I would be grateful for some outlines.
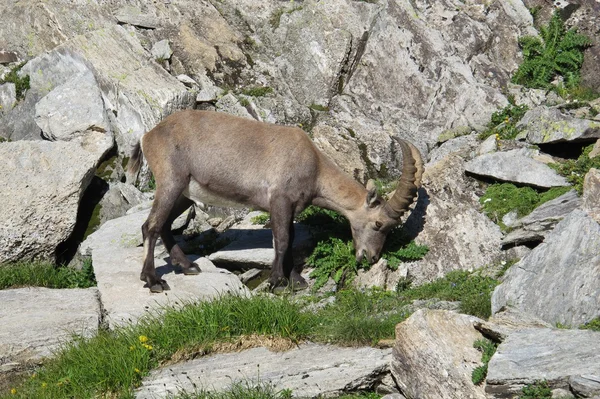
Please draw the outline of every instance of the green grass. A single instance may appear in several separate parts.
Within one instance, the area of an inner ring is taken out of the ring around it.
[[[185,393],[169,398],[178,399],[292,399],[292,392],[286,389],[282,390],[277,390],[273,385],[264,382],[254,383],[247,381],[239,381],[233,383],[230,388],[222,392],[213,392],[202,390],[195,393]]]
[[[262,97],[267,95],[273,93],[273,88],[266,86],[257,86],[255,87],[251,87],[243,89],[241,93],[248,96],[255,97]]]
[[[2,79],[0,79],[0,85],[6,83],[15,83],[16,98],[18,102],[25,97],[25,92],[30,88],[30,78],[28,74],[22,77],[19,77],[18,73],[25,63],[22,63],[11,69],[9,73]]]
[[[559,174],[565,177],[567,181],[573,184],[573,188],[577,191],[580,196],[583,192],[583,187],[584,177],[591,168],[600,168],[600,157],[595,157],[590,159],[589,155],[594,146],[593,144],[584,148],[581,155],[579,156],[577,160],[567,160],[558,164],[550,164],[550,166],[556,170]]]
[[[515,139],[520,132],[520,130],[516,126],[528,110],[527,105],[516,105],[511,103],[503,109],[493,113],[490,121],[487,126],[486,130],[479,134],[479,139],[484,140],[493,135],[497,135],[498,139],[508,140]]]
[[[547,382],[545,381],[540,381],[533,384],[530,384],[522,388],[521,395],[517,398],[522,399],[548,399],[552,398],[552,391]]]
[[[270,219],[270,214],[266,212],[263,212],[259,215],[255,216],[250,219],[251,223],[255,225],[263,225],[267,223]]]
[[[584,324],[579,327],[581,329],[586,329],[600,332],[600,317],[597,317],[592,320]]]
[[[412,288],[405,289],[399,292],[400,297],[407,300],[426,299],[437,298],[435,299],[450,301],[461,301],[460,310],[462,313],[469,314],[486,319],[490,317],[491,313],[491,295],[494,289],[498,284],[497,280],[491,277],[483,276],[479,272],[471,273],[467,271],[457,270],[449,273],[444,277],[427,284]]]
[[[286,297],[255,296],[248,298],[229,295],[220,297],[211,302],[188,303],[177,309],[170,308],[149,315],[136,324],[109,331],[101,330],[96,336],[89,338],[76,337],[36,371],[35,377],[27,379],[21,386],[15,387],[15,394],[0,395],[3,398],[62,398],[131,397],[134,390],[149,371],[175,358],[181,359],[210,353],[216,343],[234,341],[241,336],[256,335],[286,338],[293,342],[306,340],[344,345],[367,345],[376,343],[382,339],[393,339],[396,325],[410,316],[409,305],[416,299],[461,300],[465,305],[461,309],[465,312],[482,317],[490,313],[489,297],[496,281],[466,272],[452,272],[447,277],[422,286],[394,292],[375,289],[363,291],[352,289],[339,291],[335,295],[335,301],[316,311],[305,305],[322,299],[313,297],[294,299]]]
[[[472,380],[474,384],[479,385],[484,382],[487,375],[488,365],[497,348],[498,344],[484,338],[485,339],[479,339],[475,342],[473,346],[477,349],[482,352],[482,356],[481,360],[483,365],[475,368],[472,373]]]
[[[518,187],[510,183],[503,183],[499,184],[493,184],[488,187],[485,193],[480,199],[484,213],[504,230],[508,229],[502,221],[502,218],[511,211],[516,211],[519,218],[531,213],[534,209],[546,202],[558,197],[569,191],[572,187],[556,187],[541,193],[530,187]]]
[[[48,262],[19,262],[0,265],[0,289],[26,287],[30,286],[52,288],[88,288],[96,285],[92,264],[90,260],[86,260],[81,270],[77,270],[69,267],[60,267]]]

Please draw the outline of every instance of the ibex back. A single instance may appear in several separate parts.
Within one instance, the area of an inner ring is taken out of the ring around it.
[[[316,148],[305,132],[298,128],[269,124],[215,112],[188,110],[172,114],[143,136],[132,156],[129,171],[136,175],[141,166],[142,150],[157,183],[155,199],[148,218],[142,227],[144,243],[144,260],[140,279],[145,281],[152,292],[160,292],[168,288],[167,283],[156,275],[154,264],[154,247],[159,234],[170,254],[171,262],[181,266],[185,274],[197,274],[201,271],[195,263],[190,262],[176,243],[170,230],[172,221],[195,202],[225,206],[236,204],[270,212],[275,254],[269,281],[272,288],[291,284],[295,287],[305,287],[307,282],[300,275],[301,269],[293,266],[292,245],[294,237],[294,217],[310,204],[340,212],[350,221],[357,262],[365,258],[371,263],[378,261],[387,233],[400,223],[400,218],[415,198],[423,170],[422,158],[414,145],[398,139],[403,156],[402,174],[397,189],[388,202],[380,197],[373,182],[369,181],[365,188],[342,171]]]

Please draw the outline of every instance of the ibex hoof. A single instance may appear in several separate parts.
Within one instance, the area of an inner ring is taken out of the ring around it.
[[[166,291],[170,290],[170,286],[168,284],[165,280],[160,280],[160,281],[154,284],[150,285],[150,292],[153,293],[163,293],[161,292]]]
[[[201,271],[199,267],[196,263],[193,263],[190,267],[186,268],[183,268],[183,274],[186,275],[197,275],[201,273]]]
[[[298,277],[292,277],[291,280],[291,287],[294,291],[298,291],[303,290],[308,288],[308,284],[306,280],[302,277],[300,276],[296,276]]]

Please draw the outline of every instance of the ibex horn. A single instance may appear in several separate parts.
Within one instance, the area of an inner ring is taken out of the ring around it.
[[[391,216],[398,219],[405,213],[413,202],[417,195],[417,191],[421,184],[421,179],[424,171],[422,158],[418,149],[411,143],[401,139],[395,138],[401,148],[403,159],[402,173],[396,189],[392,194],[390,198],[387,202]]]

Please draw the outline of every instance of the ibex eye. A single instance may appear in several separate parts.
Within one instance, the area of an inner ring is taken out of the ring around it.
[[[382,223],[378,221],[376,221],[375,226],[376,224],[376,229],[378,230],[382,227]]]

